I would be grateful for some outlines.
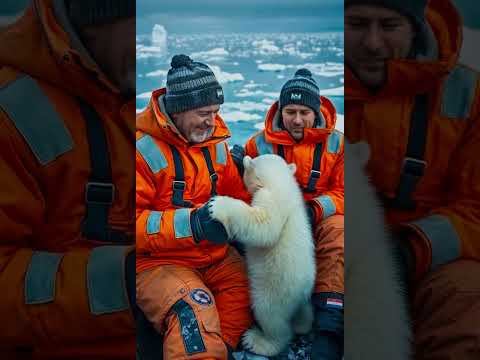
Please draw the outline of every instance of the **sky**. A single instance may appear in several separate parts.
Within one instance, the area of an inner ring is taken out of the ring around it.
[[[155,23],[162,24],[169,33],[191,33],[200,32],[204,33],[227,32],[316,32],[324,30],[343,31],[343,1],[335,0],[247,0],[237,1],[211,0],[165,0],[161,2],[154,0],[137,0],[137,33],[144,33],[149,32]]]
[[[193,26],[200,25],[213,32],[219,30],[224,26],[231,26],[234,31],[239,27],[246,29],[248,24],[254,27],[267,28],[267,33],[283,26],[296,28],[300,31],[313,31],[317,28],[331,28],[331,24],[338,24],[337,18],[343,16],[343,0],[239,0],[235,1],[227,0],[137,0],[137,15],[144,20],[145,26],[152,27],[156,19],[163,23],[183,31],[190,31]],[[453,0],[462,13],[466,27],[480,29],[480,2],[473,0]],[[0,0],[0,17],[13,15],[21,11],[30,0]],[[238,17],[246,18],[243,27],[239,26]],[[301,19],[300,23],[295,21]],[[216,26],[213,20],[217,21]],[[192,27],[188,24],[192,22]],[[139,30],[144,30],[140,26]]]

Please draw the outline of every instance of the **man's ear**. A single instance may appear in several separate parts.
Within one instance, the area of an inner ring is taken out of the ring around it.
[[[292,174],[296,174],[295,173],[297,169],[296,165],[295,163],[291,163],[287,165],[289,166],[288,167]]]
[[[246,155],[243,159],[243,164],[245,169],[249,169],[253,167],[254,166],[253,163],[252,158],[250,156]]]

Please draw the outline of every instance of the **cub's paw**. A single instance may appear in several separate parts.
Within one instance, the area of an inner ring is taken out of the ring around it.
[[[268,339],[265,335],[258,327],[254,326],[245,332],[242,337],[242,344],[244,348],[256,354],[267,356],[274,356],[280,353],[282,349],[286,344],[281,341],[269,338]]]
[[[212,218],[220,222],[226,227],[228,223],[230,209],[232,208],[232,202],[234,199],[227,196],[214,196],[209,202],[209,213]]]

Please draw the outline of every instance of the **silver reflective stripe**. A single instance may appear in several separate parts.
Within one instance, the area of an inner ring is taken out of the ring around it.
[[[144,159],[147,163],[153,173],[156,173],[168,166],[168,163],[164,155],[153,139],[150,135],[146,135],[136,141],[136,147]]]
[[[263,131],[262,133],[261,133],[255,137],[256,146],[258,154],[259,155],[269,154],[273,154],[273,147],[271,143],[266,142],[265,135]]]
[[[335,130],[329,135],[329,136],[327,140],[327,152],[332,154],[336,154],[340,152],[343,135],[339,132]]]
[[[0,108],[4,110],[22,136],[41,165],[46,165],[60,156],[73,148],[73,140],[62,119],[48,98],[43,92],[35,80],[28,76],[24,76],[16,80],[0,90]]]
[[[149,215],[148,214],[147,225],[147,235],[159,233],[160,229],[160,225],[162,216],[162,212],[156,211],[151,211]]]
[[[227,157],[225,143],[221,142],[216,144],[216,162],[219,164],[226,165]]]
[[[91,252],[88,260],[87,269],[87,283],[90,312],[95,315],[111,313],[129,309],[129,303],[126,289],[125,268],[126,246],[113,246],[103,246],[94,248]]]
[[[324,219],[335,214],[336,212],[336,207],[330,196],[326,195],[322,195],[314,199],[316,201],[322,206],[323,212],[323,219]]]
[[[26,304],[38,304],[47,303],[53,301],[55,296],[55,281],[58,270],[63,254],[38,251],[33,252],[26,274],[24,286]]]
[[[441,265],[452,261],[460,257],[461,253],[461,246],[460,239],[454,227],[447,217],[439,215],[433,215],[411,223],[418,227],[430,241],[432,250],[432,269],[434,269]]]
[[[192,232],[190,222],[190,210],[185,208],[175,210],[174,217],[174,230],[176,238],[181,238],[188,237],[192,236]]]
[[[477,83],[477,73],[474,71],[462,66],[456,66],[448,76],[444,83],[443,88],[441,114],[446,117],[463,119],[468,118],[472,106],[474,101]]]

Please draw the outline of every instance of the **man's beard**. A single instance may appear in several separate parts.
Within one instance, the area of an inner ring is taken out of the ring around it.
[[[213,130],[213,129],[211,130],[207,130],[203,132],[199,133],[197,132],[193,132],[191,133],[189,141],[193,143],[199,143],[203,142],[208,139],[208,137],[212,134]]]

